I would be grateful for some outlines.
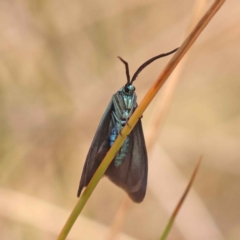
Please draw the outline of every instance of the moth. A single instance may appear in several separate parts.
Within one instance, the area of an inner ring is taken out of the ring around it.
[[[79,197],[83,188],[87,186],[98,167],[113,144],[124,126],[128,124],[128,120],[131,116],[137,107],[137,98],[133,84],[140,72],[148,65],[157,59],[167,56],[177,51],[175,48],[173,51],[156,56],[143,63],[136,71],[131,79],[130,78],[128,63],[120,57],[119,58],[125,66],[127,79],[127,83],[119,91],[113,95],[111,100],[101,120],[96,132],[90,148],[86,158],[81,178],[77,196]],[[105,174],[113,183],[125,190],[131,199],[135,202],[139,203],[143,201],[146,192],[148,169],[148,162],[147,153],[141,120],[140,118],[136,125],[127,137],[119,151],[106,171]]]

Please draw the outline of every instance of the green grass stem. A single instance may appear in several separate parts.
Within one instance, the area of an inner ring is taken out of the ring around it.
[[[161,236],[160,240],[165,240],[167,238],[168,234],[170,231],[178,213],[184,201],[187,196],[195,178],[202,160],[202,156],[201,155],[196,166],[193,172],[189,182],[183,194],[174,211],[171,217],[170,218],[168,223],[164,231],[162,236]]]
[[[183,43],[179,49],[174,55],[156,81],[147,93],[127,123],[131,126],[131,128],[126,124],[121,133],[116,140],[111,148],[106,155],[90,182],[81,196],[72,212],[69,217],[58,237],[57,240],[64,240],[67,236],[78,216],[82,210],[97,184],[110,164],[114,157],[117,153],[124,141],[143,114],[146,109],[154,97],[170,75],[177,65],[182,58],[186,53],[209,22],[223,4],[225,0],[216,0],[202,18],[186,39]]]

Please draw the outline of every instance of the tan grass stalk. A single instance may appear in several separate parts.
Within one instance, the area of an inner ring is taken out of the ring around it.
[[[141,117],[143,113],[146,109],[154,97],[170,75],[184,55],[185,55],[188,50],[218,10],[221,7],[225,0],[216,0],[210,8],[190,34],[176,53],[172,58],[151,88],[150,89],[145,96],[134,113],[129,120],[128,124],[123,129],[121,133],[122,136],[118,137],[109,151],[106,155],[93,177],[80,198],[68,219],[62,230],[59,235],[58,240],[66,239],[67,236],[78,216],[82,210],[97,184],[100,180],[107,168],[125,140],[127,135],[128,135]]]
[[[162,96],[158,98],[158,100],[154,108],[153,112],[150,126],[147,132],[146,141],[148,153],[149,151],[150,153],[158,137],[163,125],[163,123],[167,114],[171,100],[175,90],[180,78],[180,76],[189,56],[187,53],[183,60],[181,61],[169,80],[169,81]],[[114,240],[117,235],[122,227],[129,207],[131,206],[131,201],[127,196],[122,202],[118,209],[113,221],[109,235],[107,239],[110,240]],[[190,32],[199,20],[202,15],[207,4],[208,0],[197,0],[192,13],[192,18],[188,27],[186,35]]]

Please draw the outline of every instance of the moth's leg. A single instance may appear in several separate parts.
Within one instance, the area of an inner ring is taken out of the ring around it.
[[[123,135],[121,133],[122,128],[120,127],[122,122],[121,119],[119,119],[117,115],[113,112],[112,113],[113,117],[115,121],[114,125],[115,125],[117,132],[117,134],[121,135],[122,137]]]
[[[122,130],[127,123],[128,122],[123,122],[120,128],[120,129],[119,133],[122,138],[123,136],[123,138],[128,136],[129,135],[124,135],[122,134]],[[130,126],[129,125],[129,127],[130,127]]]
[[[126,124],[131,130],[132,128],[131,124],[130,126],[127,120]],[[129,119],[128,118],[128,120],[129,120]]]

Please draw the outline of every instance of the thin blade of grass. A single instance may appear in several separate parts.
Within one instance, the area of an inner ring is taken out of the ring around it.
[[[201,155],[194,170],[191,177],[189,182],[183,194],[174,211],[171,217],[170,218],[168,223],[160,239],[161,240],[165,240],[169,233],[171,229],[175,219],[184,202],[184,201],[186,198],[192,185],[197,173],[202,160],[202,156]]]
[[[173,73],[169,83],[165,88],[162,96],[158,99],[152,115],[152,120],[149,129],[146,129],[148,133],[145,138],[146,140],[146,144],[148,153],[151,153],[155,143],[157,140],[161,130],[168,111],[173,94],[176,88],[180,78],[181,73],[187,60],[189,56],[189,52],[181,62]],[[111,225],[111,228],[107,240],[114,240],[119,232],[120,232],[124,222],[125,216],[131,205],[131,201],[127,195],[118,208]],[[193,28],[197,23],[203,14],[207,4],[207,0],[197,0],[193,10],[192,17],[184,37],[183,39],[186,38]]]
[[[97,170],[80,198],[77,203],[68,219],[58,237],[57,240],[64,240],[67,236],[78,216],[82,210],[93,191],[99,181],[117,153],[124,142],[126,138],[130,133],[133,128],[141,117],[146,109],[157,93],[162,86],[180,61],[198,37],[203,30],[219,9],[226,0],[216,0],[197,25],[183,43],[179,49],[174,55],[156,81],[149,90],[141,102],[136,110],[131,117],[128,122],[122,130],[121,135],[119,135],[109,151],[108,152]]]

